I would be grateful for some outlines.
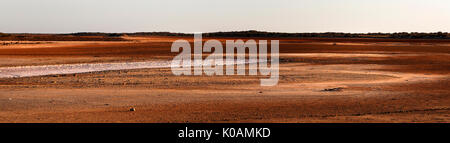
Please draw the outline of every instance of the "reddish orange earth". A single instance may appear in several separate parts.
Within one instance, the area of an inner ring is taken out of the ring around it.
[[[286,38],[280,39],[280,78],[278,86],[266,87],[259,86],[262,76],[174,76],[170,68],[125,70],[15,78],[0,78],[0,122],[158,122],[335,122],[450,122],[450,40],[405,40],[383,39],[327,39],[313,38],[305,39]],[[171,53],[170,48],[173,41],[179,39],[186,39],[192,41],[192,37],[124,37],[125,41],[0,41],[0,66],[7,67],[85,63],[124,62],[158,60],[170,60],[178,53]],[[217,38],[223,42],[227,38]],[[3,42],[8,42],[14,44],[1,44]],[[130,111],[132,107],[137,111]],[[334,88],[340,89],[327,91]]]

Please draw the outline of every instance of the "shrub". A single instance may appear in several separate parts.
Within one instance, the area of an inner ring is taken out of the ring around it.
[[[11,34],[1,33],[0,31],[0,37],[9,37],[10,35]]]

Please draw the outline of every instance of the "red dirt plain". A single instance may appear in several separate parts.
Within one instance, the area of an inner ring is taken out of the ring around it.
[[[396,122],[450,122],[450,40],[410,40],[388,39],[349,39],[315,38],[300,39],[290,38],[279,38],[280,42],[280,80],[278,86],[268,87],[259,86],[261,76],[174,76],[169,68],[94,72],[88,73],[15,78],[0,78],[0,122],[112,122],[116,123],[133,122],[263,122]],[[86,63],[141,61],[160,59],[171,60],[177,53],[170,53],[170,46],[175,39],[186,39],[192,41],[192,37],[122,37],[126,40],[108,41],[75,41],[47,40],[38,42],[34,41],[17,41],[9,39],[0,42],[0,67]],[[342,88],[342,91],[322,91],[330,88]],[[15,44],[1,45],[4,41]],[[130,107],[137,108],[134,112],[129,111]],[[222,41],[232,38],[216,38]]]

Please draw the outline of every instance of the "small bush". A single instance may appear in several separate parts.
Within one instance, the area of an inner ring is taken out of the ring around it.
[[[0,31],[0,37],[9,37],[10,35],[11,34],[1,33]]]

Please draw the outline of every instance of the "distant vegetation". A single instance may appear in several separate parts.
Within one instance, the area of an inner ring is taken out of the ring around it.
[[[450,33],[445,32],[425,33],[412,32],[410,33],[406,32],[394,33],[341,33],[337,32],[315,33],[291,33],[269,32],[251,30],[249,31],[240,31],[222,32],[204,33],[203,36],[206,37],[254,37],[275,38],[279,37],[294,38],[366,38],[389,39],[450,39]],[[120,37],[122,36],[193,36],[193,34],[187,33],[156,32],[148,32],[126,33],[112,33],[90,32],[78,32],[80,33],[58,34],[12,34],[0,33],[0,40],[17,40],[40,41],[121,41],[126,40]]]
[[[410,33],[406,32],[394,33],[341,33],[337,32],[315,33],[290,33],[268,32],[251,30],[249,31],[240,31],[222,32],[204,33],[203,36],[206,37],[281,37],[304,38],[383,38],[406,39],[450,39],[450,33],[445,32],[425,33],[412,32]],[[115,37],[119,37],[124,35],[133,36],[191,36],[194,34],[184,33],[158,32],[148,32],[126,33],[90,33],[84,32],[82,33],[76,33],[68,34],[66,35],[81,36],[98,36]]]
[[[450,33],[437,32],[435,33],[419,33],[415,32],[409,33],[405,32],[399,33],[339,33],[335,32],[317,33],[282,33],[270,32],[250,31],[237,31],[233,32],[223,32],[207,33],[203,35],[207,37],[209,36],[212,37],[287,37],[310,38],[383,38],[406,39],[450,39]]]
[[[11,35],[9,34],[1,33],[0,31],[0,37],[7,37]]]
[[[115,34],[106,34],[102,33],[106,36],[96,36],[93,34],[88,33],[82,34],[79,36],[77,36],[69,34],[10,34],[0,33],[0,41],[124,41],[126,40]]]
[[[132,36],[192,36],[192,34],[179,33],[161,32],[146,32],[128,33],[108,33],[90,32],[81,32],[79,33],[62,34],[64,35],[81,36],[96,36],[113,37],[118,37],[127,35]]]

